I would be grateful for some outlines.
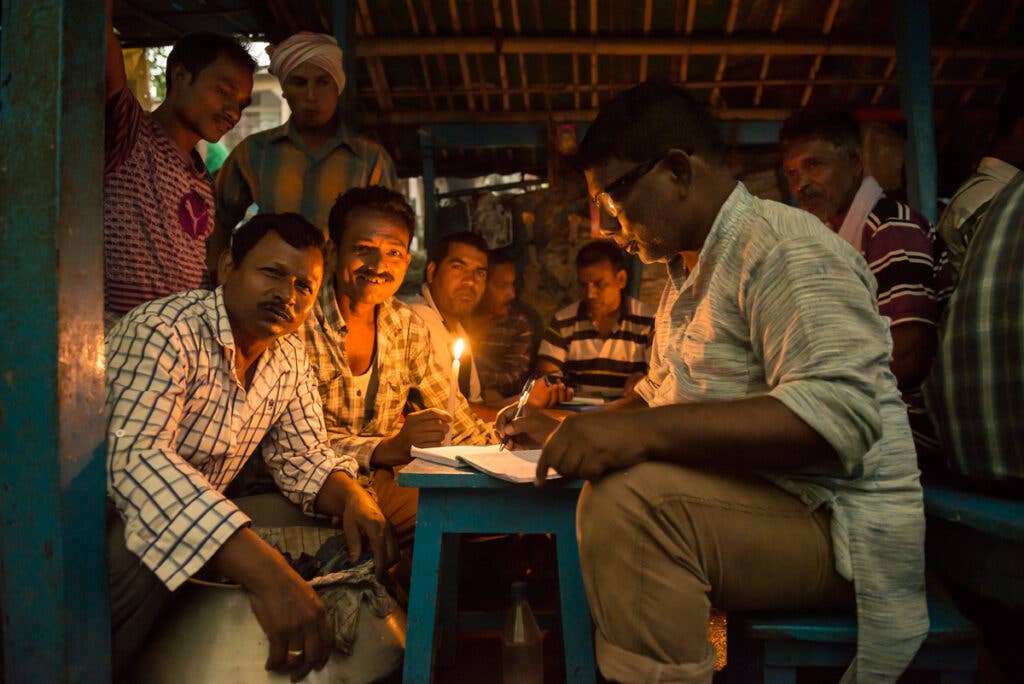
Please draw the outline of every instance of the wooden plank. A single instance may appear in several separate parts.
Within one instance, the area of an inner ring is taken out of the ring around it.
[[[418,57],[423,75],[423,80],[425,87],[427,96],[431,110],[436,111],[437,105],[431,78],[429,66],[426,55],[422,54]],[[420,36],[421,32],[418,15],[416,7],[419,3],[415,3],[414,0],[406,0],[407,15],[410,20],[414,36]]]
[[[1012,0],[1009,5],[1000,22],[996,31],[996,42],[1000,43],[1005,40],[1010,27],[1013,23],[1014,18],[1021,4],[1021,0]],[[976,92],[976,88],[972,86],[967,88],[961,97],[960,102],[961,106],[966,106]],[[981,64],[975,71],[973,76],[977,79],[981,79],[986,72],[990,64],[991,60]]]
[[[573,95],[574,108],[580,109],[580,96],[578,88],[579,84],[579,56],[573,53],[572,58],[572,72],[573,84],[575,88]],[[576,35],[578,30],[577,21],[577,0],[570,0],[570,31],[572,35]]]
[[[689,38],[692,34],[695,22],[696,0],[688,0],[686,18],[685,35]],[[682,83],[686,83],[688,76],[689,53],[687,52],[682,55],[680,67],[679,79]]]
[[[839,56],[887,58],[895,55],[896,45],[879,42],[859,42],[823,38],[799,40],[735,38],[730,39],[696,38],[680,41],[676,38],[597,38],[585,36],[527,37],[517,35],[508,37],[498,43],[491,37],[476,36],[366,39],[356,46],[358,57],[416,56],[422,53],[451,54],[463,53],[506,54],[520,53],[538,55],[599,53],[604,55],[637,56],[644,54],[661,56],[698,55],[757,56],[768,54],[775,56],[814,56],[819,54]],[[1024,46],[1005,44],[939,46],[933,48],[933,55],[954,57],[958,59],[984,59],[1014,61],[1024,60]]]
[[[482,55],[477,52],[474,56],[477,77],[476,84],[480,90],[485,91],[487,85],[486,81]],[[479,35],[479,23],[477,19],[476,8],[476,3],[472,1],[467,3],[469,27],[470,32],[475,35]],[[484,111],[490,111],[490,99],[485,92],[479,95]]]
[[[784,6],[784,0],[777,0],[775,10],[770,29],[773,35],[777,34],[781,24]],[[766,80],[770,68],[771,56],[766,54],[762,59],[762,63],[760,71],[760,79],[762,82]],[[753,106],[760,106],[763,94],[763,83],[757,85],[753,102]]]
[[[367,65],[374,91],[376,95],[378,106],[381,112],[391,112],[394,108],[393,103],[381,57],[368,58]],[[361,24],[364,36],[374,37],[375,29],[372,16],[369,9],[367,0],[358,0],[357,11],[357,29]]]
[[[454,109],[454,101],[444,55],[447,53],[437,50],[433,51],[423,50],[416,53],[418,55],[435,54],[442,86],[445,92],[449,111]],[[424,2],[422,5],[427,23],[428,31],[433,38],[437,36],[438,30],[430,2]]]
[[[969,0],[959,17],[956,26],[954,34],[954,42],[967,26],[978,4],[978,0]],[[948,58],[946,57],[941,57],[937,59],[932,72],[932,78],[934,79],[938,77]]]
[[[813,82],[820,68],[824,56],[819,54],[814,57],[809,72],[808,77],[811,82],[806,86],[801,96],[800,107],[802,108],[807,106],[813,91]],[[831,32],[839,6],[839,0],[831,0],[830,4],[827,9],[821,32],[823,36],[828,36]]]
[[[526,91],[528,87],[528,79],[525,62],[525,56],[521,51],[518,55],[518,61],[521,83],[524,90],[523,101],[525,111],[531,111],[531,104],[530,99]],[[516,36],[521,35],[521,24],[518,0],[511,0],[512,15],[514,32]]]
[[[590,66],[591,64],[590,82],[592,87],[591,100],[591,107],[597,108],[599,100],[597,89],[599,82],[598,53],[596,49],[590,51]],[[589,11],[589,23],[590,35],[596,40],[599,25],[598,6],[597,0],[591,0]]]
[[[103,165],[105,32],[103,4],[61,0],[9,0],[3,3],[0,73],[0,253],[7,255],[2,272],[0,358],[0,478],[4,489],[0,501],[0,604],[3,608],[2,682],[109,682],[109,602],[106,565],[104,405],[102,170]]]
[[[643,34],[645,38],[649,37],[651,29],[653,7],[652,0],[646,0],[644,8],[643,25]],[[648,60],[648,56],[645,54],[640,56],[639,81],[641,84],[647,80]]]
[[[506,111],[510,110],[509,84],[508,77],[506,59],[505,54],[499,54],[498,59],[500,80],[502,91],[501,99],[502,103],[502,109]],[[492,0],[492,4],[496,34],[502,35],[503,30],[503,15],[500,0]]]
[[[542,72],[542,81],[545,88],[544,101],[546,111],[551,111],[552,107],[549,86],[550,82],[549,67],[549,58],[547,54],[542,54],[541,58]],[[534,17],[537,31],[539,35],[543,35],[543,21],[541,9],[540,0],[533,0]]]
[[[456,49],[457,56],[463,83],[467,88],[472,88],[472,79],[470,74],[466,51]],[[450,17],[454,34],[458,37],[462,32],[457,0],[449,0],[448,4]],[[466,95],[467,106],[470,111],[474,111],[476,107],[475,99],[471,93]]]
[[[734,31],[737,19],[739,0],[731,0],[726,22],[725,31],[726,36],[731,35]],[[717,81],[722,81],[727,64],[727,55],[722,55],[719,59],[714,79]],[[714,88],[710,94],[709,101],[712,108],[718,108],[722,103],[720,102],[721,98],[720,89]]]

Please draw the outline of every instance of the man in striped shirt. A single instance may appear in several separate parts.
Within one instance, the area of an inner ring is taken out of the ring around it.
[[[268,669],[291,673],[297,679],[326,663],[333,639],[323,606],[312,589],[277,552],[249,529],[250,518],[222,493],[258,445],[280,491],[306,514],[338,519],[353,555],[367,542],[380,574],[395,551],[384,517],[372,498],[354,479],[357,466],[353,458],[331,452],[314,381],[300,338],[293,334],[309,314],[322,281],[324,235],[296,214],[258,216],[241,228],[223,259],[224,285],[214,291],[192,290],[136,307],[116,325],[107,338],[107,493],[117,511],[108,524],[108,551],[115,678],[124,673],[148,632],[181,584],[204,568],[242,585],[249,594],[254,613],[269,639]]]
[[[654,324],[652,312],[641,302],[623,293],[627,280],[622,251],[611,241],[602,240],[589,243],[580,249],[576,258],[577,279],[581,300],[557,312],[545,333],[538,351],[537,370],[541,373],[562,373],[567,383],[577,387],[576,394],[616,399],[631,392],[632,388],[647,372]]]
[[[188,34],[177,41],[167,60],[167,94],[163,103],[152,113],[145,112],[127,86],[121,47],[113,31],[108,1],[106,75],[106,121],[104,183],[104,307],[106,328],[138,304],[200,286],[206,272],[206,240],[213,228],[214,203],[210,177],[194,146],[201,138],[214,143],[236,124],[250,100],[255,62],[233,38],[210,33]]]
[[[877,280],[877,300],[880,313],[889,318],[893,349],[892,372],[896,376],[914,433],[919,458],[924,465],[935,460],[938,445],[924,406],[921,386],[929,370],[937,343],[937,326],[942,308],[954,284],[943,244],[927,220],[909,206],[886,195],[873,177],[863,175],[859,124],[849,112],[829,110],[804,110],[794,113],[782,127],[783,170],[791,192],[802,208],[813,214],[861,253]]]

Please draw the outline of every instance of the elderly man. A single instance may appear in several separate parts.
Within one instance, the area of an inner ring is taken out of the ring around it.
[[[488,275],[488,246],[481,236],[470,232],[461,232],[448,235],[441,239],[426,268],[426,281],[422,286],[420,294],[410,299],[409,304],[425,323],[430,333],[434,361],[444,368],[450,368],[454,360],[453,349],[456,341],[461,338],[464,343],[459,380],[459,390],[471,402],[478,403],[482,401],[482,387],[470,343],[470,339],[464,325],[483,297]]]
[[[392,469],[410,462],[411,446],[439,446],[447,432],[452,432],[452,443],[488,444],[494,439],[492,430],[473,414],[464,398],[458,396],[454,415],[448,415],[449,372],[433,360],[429,332],[416,314],[394,297],[403,279],[410,260],[409,246],[415,225],[414,211],[400,194],[380,186],[352,189],[338,199],[329,218],[334,276],[321,291],[311,316],[301,331],[317,377],[330,443],[340,459],[355,459],[363,473],[370,476],[380,505],[403,547],[413,540],[417,490],[397,486]],[[402,417],[408,396],[416,388],[426,408]]]
[[[397,181],[391,159],[381,146],[349,130],[341,120],[338,101],[347,81],[342,66],[342,52],[333,36],[318,33],[300,32],[269,48],[270,70],[280,81],[283,95],[293,113],[284,125],[248,136],[236,146],[218,173],[216,186],[217,224],[210,242],[208,263],[212,272],[221,252],[227,248],[231,231],[253,203],[262,212],[297,212],[326,233],[329,212],[337,197],[350,188],[374,184],[394,187]]]
[[[269,639],[267,668],[290,673],[297,679],[326,664],[333,635],[318,596],[282,557],[249,529],[250,518],[222,494],[258,444],[280,491],[306,514],[338,518],[355,559],[366,537],[380,574],[396,550],[382,514],[370,495],[354,480],[357,464],[350,456],[331,452],[308,360],[296,332],[314,304],[323,274],[323,234],[299,216],[287,214],[258,216],[240,229],[222,263],[226,282],[214,291],[192,290],[137,307],[121,320],[107,337],[107,490],[117,512],[107,529],[115,677],[123,672],[178,587],[204,567],[241,585],[250,595],[253,611]]]
[[[857,121],[848,112],[804,110],[794,113],[785,123],[780,134],[783,153],[783,169],[791,191],[803,209],[808,210],[862,254],[876,278],[878,310],[889,319],[894,352],[891,366],[907,408],[921,462],[932,461],[938,445],[925,409],[921,386],[927,375],[937,346],[937,327],[941,310],[951,291],[952,279],[943,247],[927,220],[908,206],[887,196],[872,176],[865,176],[861,160],[860,131]]]
[[[657,314],[651,368],[630,397],[605,410],[566,418],[544,443],[537,478],[553,467],[564,475],[587,478],[576,513],[582,571],[595,622],[598,665],[607,679],[622,682],[711,682],[715,658],[707,639],[708,608],[753,609],[857,608],[859,649],[844,682],[894,682],[916,652],[928,629],[924,584],[924,519],[919,476],[906,414],[888,367],[890,344],[874,299],[874,278],[858,254],[808,213],[753,197],[730,173],[715,123],[683,90],[645,83],[621,94],[603,107],[579,147],[591,198],[604,212],[602,231],[646,263],[666,262],[669,276]],[[552,427],[540,412],[530,411],[517,424],[501,427],[522,442],[534,441]],[[694,269],[684,268],[682,254],[699,251]]]
[[[167,60],[165,101],[152,113],[146,113],[128,87],[122,53],[111,22],[111,0],[107,0],[106,115],[104,182],[104,318],[108,329],[127,312],[141,303],[200,286],[205,274],[206,241],[213,229],[214,204],[211,178],[194,146],[201,138],[213,143],[235,126],[250,101],[255,63],[242,46],[229,37],[211,33],[192,33],[178,39]]]

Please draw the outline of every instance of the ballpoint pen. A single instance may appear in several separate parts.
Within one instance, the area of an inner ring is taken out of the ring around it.
[[[513,422],[520,417],[528,399],[531,391],[535,382],[536,378],[530,377],[524,385],[518,400],[516,409],[510,422]],[[502,439],[499,445],[499,451],[505,448],[512,436],[506,434]]]

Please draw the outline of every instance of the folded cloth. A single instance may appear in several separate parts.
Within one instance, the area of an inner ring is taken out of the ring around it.
[[[333,629],[335,648],[346,655],[352,654],[356,638],[359,611],[364,602],[375,617],[382,618],[391,613],[392,601],[386,590],[374,576],[374,560],[365,554],[354,562],[350,561],[347,543],[343,534],[332,528],[295,526],[291,527],[253,527],[254,532],[293,563],[310,564],[310,555],[314,556],[312,563],[316,566],[318,575],[309,580],[323,602]]]

